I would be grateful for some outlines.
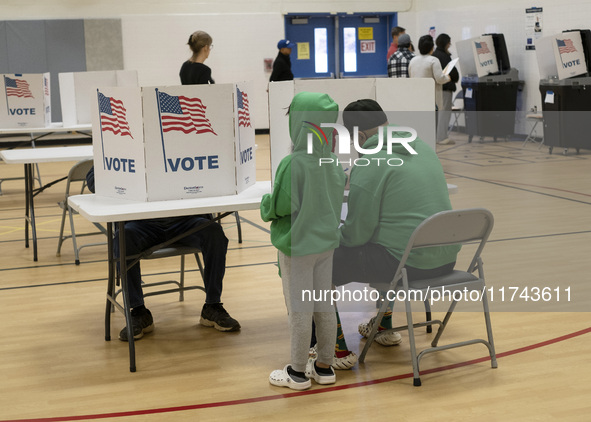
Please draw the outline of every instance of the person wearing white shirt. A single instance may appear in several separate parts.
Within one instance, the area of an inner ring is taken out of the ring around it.
[[[442,88],[444,84],[450,82],[451,78],[443,73],[440,61],[435,57],[431,55],[434,49],[434,42],[431,35],[424,35],[419,39],[418,46],[420,54],[414,57],[409,64],[409,76],[412,78],[432,78],[435,82],[435,95],[436,105],[438,109],[443,109],[443,92]],[[448,138],[442,140],[438,139],[436,143],[443,145],[455,143]],[[438,124],[446,124],[439,119]]]

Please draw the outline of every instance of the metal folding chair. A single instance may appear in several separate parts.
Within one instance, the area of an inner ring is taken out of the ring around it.
[[[179,293],[179,302],[184,301],[184,292],[197,289],[205,291],[204,287],[199,285],[185,286],[185,255],[194,254],[202,280],[204,277],[204,269],[199,254],[201,250],[197,248],[174,244],[163,248],[155,250],[142,257],[142,259],[158,259],[176,256],[180,256],[181,260],[180,263],[179,280],[173,280],[145,283],[141,287],[148,288],[171,284],[177,286],[173,288],[164,290],[157,290],[144,292],[144,297],[152,296],[170,293]],[[113,295],[115,300],[121,292],[120,288]]]
[[[464,101],[463,90],[460,90],[456,95],[452,101],[452,112],[453,122],[450,123],[448,131],[454,131],[454,129],[459,129],[459,118],[464,111]]]
[[[540,149],[544,143],[544,138],[542,137],[540,141],[536,141],[536,136],[533,136],[534,133],[536,133],[536,128],[539,123],[543,121],[543,114],[534,113],[532,114],[527,114],[526,117],[527,120],[533,121],[533,125],[528,135],[525,139],[522,145],[522,148],[525,147],[528,142],[539,143],[538,149]]]
[[[492,331],[481,253],[493,227],[494,221],[492,213],[486,209],[476,208],[472,209],[444,211],[425,219],[415,230],[409,240],[399,266],[390,285],[377,286],[378,290],[403,293],[407,321],[407,325],[393,328],[389,331],[408,330],[414,380],[414,386],[421,386],[419,367],[419,361],[425,354],[479,343],[483,344],[488,348],[492,367],[496,368],[497,364]],[[405,264],[412,249],[461,244],[479,241],[479,243],[467,271],[455,270],[449,274],[439,277],[421,280],[408,280]],[[453,293],[457,291],[467,292],[477,290],[482,303],[487,336],[487,340],[477,338],[440,346],[438,343],[458,302]],[[414,323],[411,308],[411,299],[421,300],[427,303],[436,290],[440,295],[443,290],[450,292],[451,304],[443,320],[431,320],[429,316],[425,322]],[[423,350],[417,355],[414,333],[414,328],[437,325],[440,327],[431,343],[431,347]],[[359,360],[363,362],[376,334],[384,314],[391,302],[384,300],[380,308]],[[473,275],[476,270],[478,275]]]
[[[93,223],[99,231],[86,233],[76,235],[73,215],[78,213],[68,205],[68,197],[71,196],[72,183],[82,182],[81,191],[73,194],[82,194],[86,187],[86,175],[93,165],[93,160],[89,159],[78,162],[71,168],[68,175],[64,200],[57,203],[63,209],[56,256],[60,257],[62,244],[67,239],[71,237],[75,255],[75,264],[80,265],[79,254],[80,250],[86,247],[91,246],[106,245],[107,241],[94,243],[89,243],[78,247],[77,242],[77,237],[89,236],[101,234],[106,235],[106,229],[98,223]],[[64,231],[66,216],[68,214],[71,234],[69,235],[64,235]]]

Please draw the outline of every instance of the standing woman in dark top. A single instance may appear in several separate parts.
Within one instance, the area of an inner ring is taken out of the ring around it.
[[[180,71],[181,84],[185,85],[192,84],[213,84],[215,83],[211,76],[211,69],[203,62],[208,58],[212,48],[212,37],[207,33],[203,31],[195,31],[189,38],[188,44],[190,47],[193,54],[191,58],[185,62],[183,64]]]

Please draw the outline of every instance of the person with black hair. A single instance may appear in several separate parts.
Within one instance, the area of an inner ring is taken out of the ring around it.
[[[443,110],[443,93],[442,86],[451,81],[451,77],[443,73],[440,61],[432,55],[434,48],[434,42],[431,35],[424,35],[419,40],[418,46],[420,54],[411,60],[409,66],[409,76],[412,78],[432,78],[435,82],[435,99],[437,110]],[[442,140],[438,140],[438,144],[444,145],[455,143],[448,138]],[[448,121],[446,125],[450,122]]]
[[[442,105],[438,112],[437,141],[439,143],[445,143],[445,140],[448,139],[448,134],[449,122],[451,117],[453,92],[456,91],[456,84],[459,79],[459,74],[456,68],[454,67],[449,74],[451,81],[442,86]],[[436,50],[431,54],[440,61],[442,68],[445,68],[451,61],[451,54],[449,51],[451,44],[451,39],[448,34],[442,33],[436,38]]]
[[[442,166],[435,152],[428,144],[418,138],[409,143],[418,154],[411,154],[402,143],[394,144],[389,154],[386,139],[381,139],[382,147],[375,153],[362,155],[369,161],[368,165],[355,166],[351,173],[348,200],[348,212],[344,223],[340,229],[340,246],[335,250],[333,258],[333,285],[338,286],[353,282],[375,283],[389,283],[393,278],[402,257],[409,238],[417,226],[428,217],[441,211],[452,209]],[[357,126],[360,146],[367,150],[376,149],[380,144],[380,137],[385,137],[386,129],[391,125],[380,105],[372,99],[362,99],[349,104],[343,111],[343,123],[351,134]],[[453,269],[460,246],[427,248],[412,252],[408,258],[406,269],[410,279],[430,278],[450,273]],[[397,332],[382,332],[391,327],[391,313],[387,313],[382,321],[375,339],[377,343],[386,346],[398,345],[402,340]],[[360,325],[357,331],[366,338],[371,331],[374,319]],[[405,137],[405,132],[394,132],[394,137]],[[396,160],[400,165],[383,165]]]

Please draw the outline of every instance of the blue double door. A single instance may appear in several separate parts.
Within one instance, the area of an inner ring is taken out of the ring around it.
[[[285,28],[286,38],[297,45],[291,53],[292,70],[296,78],[336,78],[382,76],[387,76],[387,53],[391,40],[391,28],[396,25],[396,13],[378,14],[292,15],[285,16]]]

